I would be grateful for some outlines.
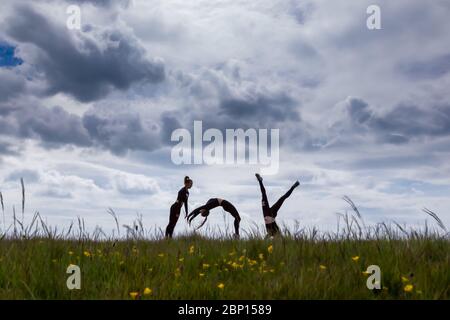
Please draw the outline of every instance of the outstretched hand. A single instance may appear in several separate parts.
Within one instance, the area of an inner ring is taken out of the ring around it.
[[[188,221],[189,225],[191,225],[192,220],[201,212],[197,209],[196,209],[190,213],[190,214],[186,216],[186,218]]]

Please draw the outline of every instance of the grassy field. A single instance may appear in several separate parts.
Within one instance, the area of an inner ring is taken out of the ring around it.
[[[241,230],[246,239],[233,240],[228,233],[229,226],[224,226],[219,232],[207,231],[208,238],[194,233],[169,240],[163,239],[161,230],[145,230],[142,220],[138,219],[131,225],[120,225],[118,217],[112,209],[107,210],[117,226],[109,235],[99,228],[90,233],[86,231],[84,220],[78,218],[78,229],[73,222],[66,230],[48,226],[37,211],[27,223],[25,217],[25,188],[21,178],[22,194],[21,210],[17,215],[13,206],[13,223],[5,224],[4,200],[0,191],[0,201],[3,222],[0,228],[0,299],[450,299],[450,234],[440,218],[432,211],[424,209],[440,229],[429,227],[427,221],[421,229],[407,228],[395,222],[389,224],[383,223],[367,226],[357,207],[348,197],[343,197],[351,208],[351,213],[339,214],[336,232],[320,232],[314,228],[283,228],[283,236],[266,240],[262,230]],[[71,265],[79,266],[81,271],[81,290],[67,289],[67,268]],[[366,285],[369,275],[366,271],[371,264],[381,268],[381,289],[369,290]]]
[[[398,240],[391,239],[369,240],[315,240],[291,237],[268,239],[228,240],[208,239],[193,235],[172,240],[102,241],[80,241],[42,238],[24,239],[4,239],[0,241],[0,299],[450,299],[450,243],[448,239],[428,237]],[[363,272],[373,263],[381,268],[383,289],[372,291],[365,286],[368,275]],[[81,290],[68,290],[66,284],[66,269],[71,263],[81,267]]]

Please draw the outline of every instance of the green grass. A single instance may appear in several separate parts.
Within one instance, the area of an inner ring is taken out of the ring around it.
[[[137,293],[136,299],[450,299],[450,233],[436,213],[425,208],[424,212],[433,218],[439,229],[429,228],[427,221],[421,229],[406,228],[398,223],[367,225],[357,207],[349,197],[342,198],[352,207],[352,214],[338,214],[337,232],[320,232],[315,228],[284,228],[282,237],[263,239],[264,230],[240,230],[246,239],[232,240],[227,231],[228,225],[218,231],[206,229],[207,238],[194,234],[182,236],[172,240],[163,240],[161,230],[145,231],[142,219],[138,218],[132,225],[123,225],[127,235],[122,235],[118,217],[112,208],[108,210],[117,227],[108,235],[99,227],[91,233],[86,231],[84,220],[78,218],[78,229],[73,222],[66,230],[48,226],[37,211],[29,222],[25,222],[25,191],[22,179],[21,220],[13,207],[13,223],[6,225],[3,197],[0,192],[3,225],[0,229],[0,299],[132,299],[129,293]],[[363,273],[372,264],[381,268],[381,290],[369,290],[366,285],[368,275]],[[67,289],[67,267],[71,264],[81,267],[81,290]],[[146,287],[151,294],[143,294]]]
[[[196,236],[186,236],[171,240],[84,241],[42,238],[22,239],[5,238],[0,241],[0,299],[130,299],[129,292],[139,292],[139,299],[450,299],[450,241],[444,237],[417,237],[401,239],[357,240],[352,239],[318,240],[288,236],[284,238],[236,240],[224,239],[209,239]],[[370,291],[366,286],[367,275],[362,273],[368,266],[374,264],[381,268],[383,290]],[[80,265],[82,275],[82,290],[68,290],[66,286],[68,264]],[[405,284],[413,284],[412,292],[404,292]],[[152,290],[152,295],[143,295],[143,290],[148,287]],[[224,284],[223,289],[218,288],[219,282]],[[273,251],[269,254],[268,246],[272,246]]]

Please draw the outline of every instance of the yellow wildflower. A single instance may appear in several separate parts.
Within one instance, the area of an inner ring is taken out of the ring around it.
[[[89,251],[85,251],[83,252],[84,256],[89,257],[91,257],[91,253]]]
[[[132,299],[136,299],[139,295],[139,293],[137,292],[130,292],[129,294]]]
[[[322,270],[326,270],[328,268],[324,265],[321,265],[318,267]]]
[[[256,260],[248,259],[249,266],[250,265],[252,266],[258,263],[257,262]]]
[[[403,283],[404,281],[404,283],[409,282],[409,279],[406,277],[402,276],[401,278]]]
[[[267,250],[270,255],[273,251],[273,245],[270,245],[267,249]]]
[[[260,252],[259,257],[260,260],[264,260],[264,255],[265,254],[261,253]]]
[[[360,257],[358,256],[354,256],[353,255],[352,260],[356,262],[358,261]]]
[[[414,287],[412,284],[408,284],[404,287],[404,291],[407,292],[412,292],[412,291]]]
[[[207,269],[211,266],[209,264],[205,263],[203,263],[203,269]]]
[[[220,283],[216,286],[220,289],[224,289],[225,285],[222,283]]]
[[[150,288],[146,287],[143,292],[144,295],[151,295],[152,294],[152,290]]]
[[[195,249],[194,245],[192,245],[191,247],[190,245],[189,252],[191,254],[193,254]]]

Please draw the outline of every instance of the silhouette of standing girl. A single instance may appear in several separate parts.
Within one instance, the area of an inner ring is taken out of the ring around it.
[[[169,223],[166,229],[165,234],[166,238],[172,238],[173,233],[177,222],[180,215],[181,209],[184,203],[186,218],[188,213],[188,201],[189,193],[188,189],[192,188],[193,182],[187,175],[184,179],[184,188],[180,189],[178,193],[177,200],[172,205],[170,209],[170,214]]]

